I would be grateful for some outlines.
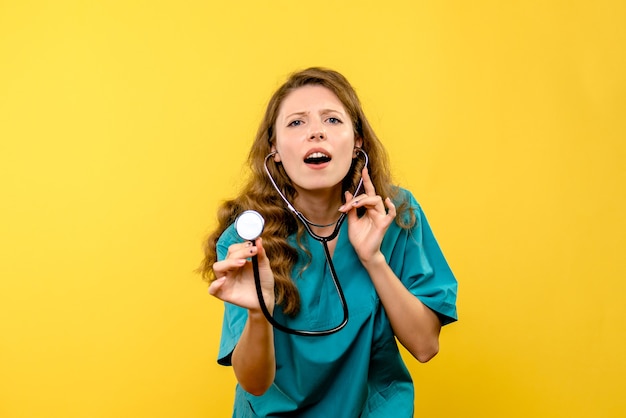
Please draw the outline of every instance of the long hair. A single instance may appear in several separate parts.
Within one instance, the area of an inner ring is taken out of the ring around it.
[[[211,266],[217,261],[216,243],[224,230],[230,226],[241,212],[248,209],[257,210],[264,218],[263,245],[267,252],[274,275],[276,303],[282,306],[283,312],[293,316],[300,310],[300,297],[292,278],[292,271],[298,260],[298,251],[286,242],[288,236],[295,233],[302,234],[303,228],[293,214],[289,212],[273,187],[265,171],[265,159],[276,143],[275,123],[283,100],[293,91],[308,84],[326,87],[337,96],[348,113],[353,124],[354,136],[362,140],[362,148],[369,156],[369,174],[377,192],[383,199],[388,197],[393,200],[397,193],[397,187],[392,184],[387,153],[367,120],[356,92],[344,76],[330,69],[313,67],[293,74],[271,97],[253,143],[247,159],[250,171],[247,182],[238,196],[223,203],[218,210],[218,225],[205,242],[204,248],[205,256],[199,270],[205,280],[212,281],[216,279]],[[268,167],[277,185],[289,201],[294,201],[297,192],[281,164],[274,164],[272,160]],[[354,191],[358,184],[363,166],[362,158],[356,158],[342,183],[343,190]],[[402,228],[409,228],[414,222],[414,216],[401,216],[409,209],[405,203],[398,202],[396,221]]]

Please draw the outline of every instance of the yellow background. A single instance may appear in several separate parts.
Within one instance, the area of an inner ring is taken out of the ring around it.
[[[214,224],[216,207],[240,184],[244,159],[267,99],[289,72],[312,65],[330,66],[344,73],[357,88],[371,121],[390,152],[397,181],[414,192],[423,205],[447,257],[460,282],[459,322],[443,329],[441,354],[425,366],[406,358],[416,382],[416,417],[626,417],[624,394],[626,323],[626,222],[626,5],[621,1],[346,1],[342,2],[246,1],[50,1],[0,1],[0,416],[4,418],[41,417],[230,417],[234,380],[231,370],[216,365],[222,309],[193,270],[201,259],[201,241]]]

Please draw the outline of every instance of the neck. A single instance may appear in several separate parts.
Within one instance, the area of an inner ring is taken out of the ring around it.
[[[312,223],[319,227],[334,227],[334,225],[339,218],[341,214],[338,210],[342,203],[340,192],[333,191],[326,193],[305,193],[299,192],[298,196],[295,201],[295,207]]]

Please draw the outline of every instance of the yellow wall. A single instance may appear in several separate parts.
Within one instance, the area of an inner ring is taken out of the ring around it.
[[[626,221],[626,5],[620,1],[346,1],[342,2],[244,1],[0,1],[0,416],[5,417],[229,417],[234,379],[230,369],[216,366],[222,305],[207,295],[205,284],[192,272],[201,258],[200,242],[213,223],[216,207],[239,183],[243,161],[268,96],[290,71],[313,65],[329,66],[344,72],[357,88],[373,124],[389,148],[398,182],[416,192],[460,281],[459,322],[443,330],[441,355],[426,365],[408,360],[417,385],[417,417],[625,417],[624,393],[626,325]]]

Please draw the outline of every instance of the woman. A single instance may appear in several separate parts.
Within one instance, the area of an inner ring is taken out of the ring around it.
[[[411,193],[392,184],[385,151],[366,118],[354,89],[340,73],[322,68],[310,68],[292,75],[272,96],[249,155],[251,175],[241,194],[221,206],[218,216],[219,225],[207,241],[202,273],[210,282],[209,293],[226,303],[218,363],[232,366],[238,381],[233,417],[412,417],[414,396],[413,383],[398,350],[396,339],[420,362],[426,362],[439,352],[438,338],[441,326],[456,320],[456,297],[457,283],[444,258],[421,209]],[[277,187],[298,212],[304,216],[312,232],[326,238],[338,227],[338,234],[326,243],[347,303],[350,319],[341,330],[322,337],[292,335],[273,328],[264,316],[255,289],[251,257],[257,256],[262,292],[267,310],[281,323],[294,329],[326,330],[342,322],[342,306],[333,283],[323,246],[308,234],[302,222],[288,209],[266,172],[266,166]],[[259,212],[265,220],[263,235],[252,244],[239,238],[232,224],[241,212],[251,209]],[[356,192],[361,177],[363,188]]]

